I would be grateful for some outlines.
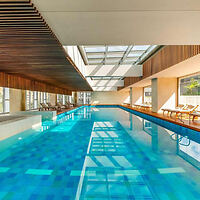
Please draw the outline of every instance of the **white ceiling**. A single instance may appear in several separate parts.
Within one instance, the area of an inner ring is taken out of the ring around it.
[[[200,0],[117,0],[45,0],[32,0],[32,1],[45,19],[63,45],[100,45],[104,44],[115,45],[126,45],[137,44],[141,45],[158,44],[199,44],[200,26],[198,26],[200,17]]]

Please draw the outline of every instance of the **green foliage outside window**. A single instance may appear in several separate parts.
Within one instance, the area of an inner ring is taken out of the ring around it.
[[[197,79],[196,81],[194,78],[191,78],[190,84],[186,86],[185,85],[186,90],[186,94],[184,95],[200,95],[200,93],[198,89],[199,87],[200,89],[200,85]],[[197,89],[196,91],[194,90]]]
[[[195,75],[197,76],[194,76],[186,78],[181,79],[180,84],[180,95],[185,96],[199,96],[200,94],[200,75]]]

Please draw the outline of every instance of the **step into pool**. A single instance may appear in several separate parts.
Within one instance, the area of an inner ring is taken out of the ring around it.
[[[157,200],[200,200],[200,137],[199,132],[194,131],[150,118],[130,111],[119,106],[85,106],[58,116],[56,121],[45,121],[39,130],[32,131],[28,134],[22,133],[2,141],[0,141],[0,145],[5,145],[1,149],[1,154],[4,158],[0,160],[0,199],[23,200],[47,200],[60,199],[64,200],[73,199],[95,199],[102,200],[106,199]]]

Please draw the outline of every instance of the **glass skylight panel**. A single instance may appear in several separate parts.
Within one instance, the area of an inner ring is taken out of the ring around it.
[[[106,62],[110,63],[114,62],[118,62],[122,59],[120,58],[106,58]]]
[[[97,76],[95,77],[95,76],[90,78],[93,80],[121,80],[122,78],[123,77],[117,76]]]
[[[153,50],[152,47],[156,45],[133,45],[129,46],[125,45],[126,46],[116,45],[109,46],[105,45],[94,45],[90,46],[84,46],[85,54],[87,56],[88,64],[94,65],[103,64],[111,65],[132,64],[139,62],[139,58],[141,58]],[[125,59],[120,63],[119,63],[122,58]]]
[[[118,52],[116,53],[107,53],[107,57],[110,58],[119,58],[120,57],[121,58],[124,54],[124,52]]]
[[[106,49],[105,46],[95,46],[97,47],[91,46],[93,47],[85,47],[86,54],[88,52],[105,52]]]
[[[139,57],[145,52],[139,52],[141,53],[137,52],[136,53],[134,52],[130,52],[128,55],[128,57]]]
[[[151,45],[135,45],[134,47],[133,45],[132,51],[135,50],[142,50],[146,51],[150,46]]]
[[[137,58],[127,58],[122,62],[125,63],[133,63],[137,61],[139,59]]]
[[[90,59],[88,60],[89,64],[94,64],[98,63],[98,64],[103,62],[103,59]]]
[[[123,52],[127,50],[128,46],[108,46],[108,51],[110,52],[115,51],[113,52],[123,51]]]
[[[103,54],[89,54],[87,55],[88,59],[93,58],[102,58],[102,59],[106,56]]]

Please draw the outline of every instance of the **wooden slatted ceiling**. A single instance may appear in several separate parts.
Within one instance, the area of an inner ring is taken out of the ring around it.
[[[12,74],[33,80],[43,82],[64,90],[78,91],[91,91],[91,88],[84,77],[81,74],[73,62],[64,50],[62,46],[32,3],[26,0],[0,0],[0,71],[7,73]]]

